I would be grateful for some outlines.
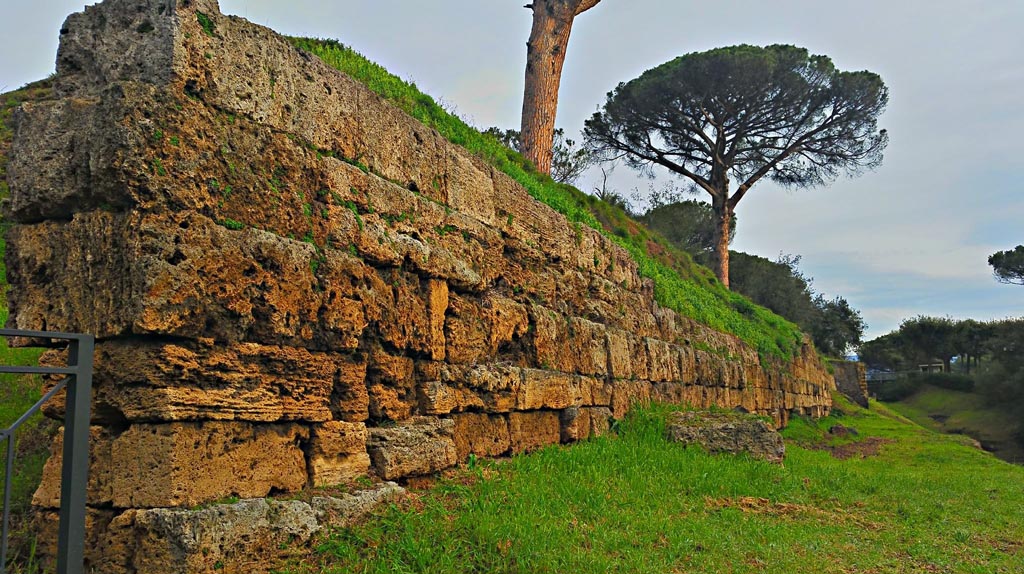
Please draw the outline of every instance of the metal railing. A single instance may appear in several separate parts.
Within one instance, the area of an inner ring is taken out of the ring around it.
[[[18,366],[0,365],[0,373],[52,375],[62,374],[67,376],[51,389],[7,429],[0,429],[0,442],[7,440],[3,503],[2,546],[0,550],[0,574],[6,574],[11,487],[15,452],[15,432],[52,397],[66,387],[60,507],[56,567],[57,574],[77,574],[83,572],[87,485],[88,481],[90,408],[93,366],[94,340],[93,335],[0,329],[0,336],[64,340],[68,341],[68,358],[66,367]]]

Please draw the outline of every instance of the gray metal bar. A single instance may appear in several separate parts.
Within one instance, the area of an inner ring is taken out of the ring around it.
[[[85,338],[92,338],[92,335],[88,335],[75,333],[48,332],[42,331],[34,331],[11,329],[0,329],[0,336],[35,338],[60,339],[65,340],[82,340]]]
[[[45,403],[64,387],[71,379],[71,377],[67,377],[52,388],[42,397],[28,410],[19,417],[9,428],[2,432],[11,434],[42,407]]]
[[[8,443],[7,450],[3,499],[4,503],[2,517],[3,522],[2,529],[2,543],[0,543],[0,574],[6,574],[6,560],[8,545],[11,487],[13,472],[14,446],[14,437],[12,432],[7,438]]]
[[[61,498],[61,511],[58,534],[57,574],[78,574],[84,571],[84,549],[87,489],[88,481],[90,404],[93,368],[94,338],[90,335],[81,335],[74,338],[69,346],[68,365],[76,367],[73,384],[69,385],[66,399]]]
[[[0,373],[23,374],[74,374],[76,369],[69,367],[52,367],[30,366],[0,366]]]

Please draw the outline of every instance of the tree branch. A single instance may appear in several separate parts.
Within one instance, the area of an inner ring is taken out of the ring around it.
[[[582,0],[576,10],[575,13],[577,16],[590,9],[596,5],[602,0]]]

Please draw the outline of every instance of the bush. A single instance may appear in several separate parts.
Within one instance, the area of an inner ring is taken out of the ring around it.
[[[913,373],[909,375],[909,378],[919,381],[921,384],[925,384],[950,390],[965,392],[973,392],[975,385],[973,377],[967,375],[950,373],[933,373]]]
[[[869,383],[869,391],[877,396],[878,400],[885,402],[893,402],[902,400],[914,394],[921,389],[923,383],[914,377],[901,377],[894,381],[875,383]]]

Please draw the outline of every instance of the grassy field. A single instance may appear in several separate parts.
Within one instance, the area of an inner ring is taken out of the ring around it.
[[[1024,470],[964,444],[964,439],[928,431],[876,403],[867,410],[839,401],[843,414],[815,422],[797,419],[785,432],[788,450],[784,467],[735,456],[715,456],[669,443],[664,438],[664,405],[643,409],[629,416],[614,435],[567,447],[553,447],[501,462],[474,462],[364,524],[335,532],[323,540],[313,555],[283,572],[503,572],[514,573],[573,572],[884,573],[937,572],[1009,573],[1024,572]],[[857,429],[858,436],[833,439],[827,430],[836,423]]]
[[[1016,440],[1014,435],[1022,422],[1007,413],[993,408],[987,404],[985,398],[979,394],[946,389],[925,384],[920,390],[903,400],[887,405],[900,414],[925,427],[941,432],[967,435],[981,442],[987,450],[993,451],[999,457],[1013,462],[1024,463],[1024,449]]]

